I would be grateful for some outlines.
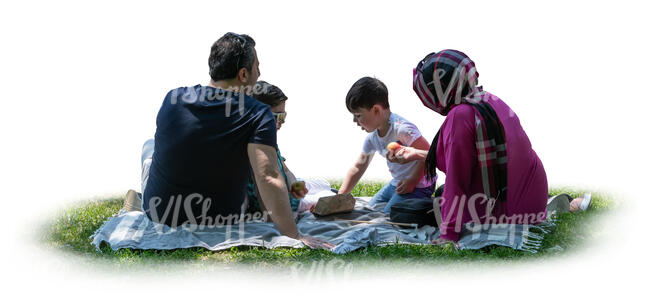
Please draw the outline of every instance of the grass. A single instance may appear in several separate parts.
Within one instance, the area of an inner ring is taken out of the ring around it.
[[[86,202],[67,209],[45,225],[43,239],[46,244],[56,249],[87,258],[135,266],[146,264],[175,263],[229,264],[244,264],[258,267],[277,266],[299,263],[305,264],[315,261],[340,259],[345,262],[361,264],[388,263],[432,265],[438,263],[519,261],[545,257],[552,255],[567,254],[578,249],[592,239],[596,239],[599,233],[591,223],[614,208],[612,199],[605,194],[593,193],[592,203],[587,211],[560,215],[555,230],[546,236],[538,253],[534,254],[498,246],[493,246],[478,250],[457,250],[450,246],[419,246],[413,245],[373,246],[345,254],[339,255],[323,250],[281,248],[277,249],[269,249],[254,247],[242,247],[221,251],[211,251],[201,248],[195,248],[171,250],[139,250],[123,249],[115,251],[104,245],[99,253],[91,246],[89,237],[110,217],[121,208],[123,198],[113,198]],[[380,182],[365,182],[358,185],[351,193],[356,196],[372,196],[383,186]],[[551,189],[551,194],[567,193],[577,197],[582,191],[563,189]],[[334,189],[340,187],[340,182],[333,182]]]

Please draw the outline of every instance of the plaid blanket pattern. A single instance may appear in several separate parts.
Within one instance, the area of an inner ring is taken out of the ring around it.
[[[142,212],[128,212],[122,211],[109,219],[91,236],[92,244],[99,251],[104,243],[114,250],[125,248],[136,249],[171,249],[199,247],[217,251],[239,246],[258,246],[272,249],[279,247],[299,248],[304,247],[303,242],[281,235],[272,223],[256,222],[251,223],[202,229],[180,228],[171,228],[166,225],[151,222]],[[353,212],[325,218],[318,218],[308,212],[301,214],[297,222],[299,231],[304,234],[313,236],[330,241],[336,245],[332,252],[342,254],[373,245],[410,244],[428,244],[430,240],[438,238],[441,232],[436,228],[427,226],[417,229],[405,229],[382,223],[387,217],[382,213],[385,202],[372,207],[368,205],[369,198],[357,198],[357,203]],[[459,249],[478,249],[491,245],[499,245],[529,252],[537,252],[545,234],[549,232],[553,225],[552,220],[539,225],[520,225],[500,224],[484,226],[464,225],[459,243]],[[344,221],[338,219],[371,221],[371,224],[361,224]]]

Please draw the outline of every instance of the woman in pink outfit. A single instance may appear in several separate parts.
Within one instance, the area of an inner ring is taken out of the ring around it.
[[[407,162],[418,159],[426,160],[427,174],[433,178],[436,168],[447,174],[442,195],[439,199],[441,206],[440,238],[434,244],[450,241],[458,242],[463,223],[473,222],[477,224],[503,223],[535,224],[545,220],[548,189],[546,174],[542,163],[534,150],[516,115],[500,98],[477,87],[478,73],[472,60],[463,53],[455,50],[445,50],[427,55],[414,70],[413,84],[414,90],[425,106],[446,117],[428,152],[408,147],[401,148],[389,157],[397,162]]]

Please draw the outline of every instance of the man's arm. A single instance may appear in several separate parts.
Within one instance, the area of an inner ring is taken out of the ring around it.
[[[353,166],[351,167],[346,175],[341,187],[339,190],[339,194],[343,194],[348,193],[354,188],[367,169],[373,157],[374,156],[362,153],[361,154]]]
[[[286,186],[282,175],[278,166],[276,149],[267,145],[249,143],[247,148],[249,159],[254,175],[255,181],[262,199],[267,210],[270,214],[272,220],[281,234],[295,239],[299,239],[298,232],[289,203],[289,199]]]
[[[293,217],[290,206],[287,188],[277,162],[277,152],[275,148],[265,145],[249,143],[247,149],[250,163],[253,171],[260,196],[271,216],[271,218],[281,234],[301,241],[310,248],[323,248],[330,249],[335,246],[328,242],[309,236],[300,235]]]

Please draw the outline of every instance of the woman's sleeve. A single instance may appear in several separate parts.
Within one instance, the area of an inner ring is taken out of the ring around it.
[[[441,232],[441,237],[449,240],[458,241],[462,227],[463,217],[469,213],[466,206],[467,200],[471,197],[470,190],[473,170],[477,163],[477,156],[475,142],[475,113],[471,106],[460,105],[447,116],[445,128],[441,131],[442,151],[438,149],[438,159],[443,158],[446,166],[446,176],[444,190],[442,195],[441,212],[442,221],[440,226]]]

